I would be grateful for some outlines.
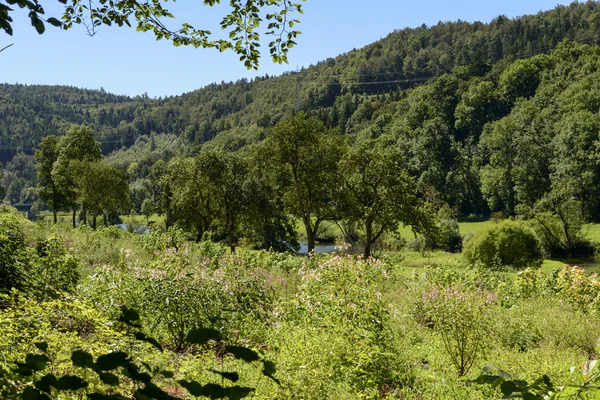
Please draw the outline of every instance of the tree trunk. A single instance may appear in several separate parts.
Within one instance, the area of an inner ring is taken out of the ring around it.
[[[364,254],[364,258],[366,259],[370,257],[372,252],[373,238],[372,227],[370,223],[367,223],[365,228],[366,232],[366,237]]]
[[[87,225],[87,207],[85,203],[83,203],[82,206],[82,221],[84,225]]]
[[[57,224],[57,212],[58,211],[54,210],[53,211],[54,224]]]
[[[92,226],[93,230],[96,230],[97,226],[97,212],[94,212],[92,218]]]
[[[315,247],[315,233],[311,228],[310,226],[306,226],[307,240],[307,253],[309,253],[313,251]]]
[[[76,208],[77,207],[73,206],[72,213],[72,220],[73,228],[76,228]]]
[[[230,229],[229,234],[229,238],[230,250],[231,254],[233,254],[235,253],[234,238],[234,233],[232,229]]]
[[[109,226],[108,221],[107,214],[105,211],[103,214],[103,219],[104,225],[105,227]]]

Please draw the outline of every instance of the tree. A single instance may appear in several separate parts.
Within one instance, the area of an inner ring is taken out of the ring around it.
[[[125,173],[110,166],[102,161],[98,162],[82,161],[72,161],[70,167],[77,173],[76,188],[77,197],[82,203],[86,205],[87,211],[91,213],[92,219],[92,227],[95,231],[97,227],[97,216],[109,212],[129,210],[130,206],[128,178]],[[105,217],[105,226],[107,222]]]
[[[245,184],[248,174],[248,167],[247,162],[243,157],[236,153],[227,152],[215,150],[203,150],[197,157],[197,161],[200,173],[206,186],[214,193],[214,201],[218,203],[218,207],[221,212],[217,216],[228,235],[228,241],[232,254],[235,250],[234,244],[235,240],[235,234],[239,224],[241,214],[246,210],[248,204]]]
[[[53,211],[54,224],[57,224],[57,211],[67,208],[67,199],[64,194],[59,189],[52,174],[54,166],[58,159],[60,148],[60,139],[54,135],[50,135],[43,139],[35,153],[36,168],[40,190],[39,195]]]
[[[72,221],[74,228],[76,225],[76,216],[78,196],[77,188],[78,174],[77,168],[74,168],[70,163],[77,162],[85,162],[92,163],[102,159],[100,144],[95,140],[93,131],[90,127],[82,125],[80,126],[73,126],[61,140],[59,157],[55,163],[52,172],[52,176],[58,187],[60,192],[65,196],[68,204],[72,211]],[[86,204],[82,202],[84,222],[86,224]]]
[[[287,52],[296,44],[294,40],[300,32],[292,29],[299,21],[290,17],[295,12],[302,13],[302,3],[285,0],[254,0],[250,1],[234,0],[229,2],[228,12],[220,22],[220,26],[229,33],[228,39],[216,39],[210,31],[196,28],[184,22],[178,30],[166,27],[164,19],[176,17],[162,6],[168,0],[149,0],[145,1],[129,0],[110,2],[99,0],[57,0],[67,6],[60,20],[54,17],[45,18],[45,12],[40,0],[7,0],[9,6],[14,4],[28,10],[32,25],[40,35],[45,32],[45,22],[64,29],[71,29],[74,24],[84,24],[90,36],[94,35],[101,25],[114,25],[131,27],[133,23],[138,31],[153,32],[158,40],[165,39],[177,46],[185,45],[197,48],[215,48],[222,52],[229,49],[235,51],[247,67],[257,69],[260,56],[261,35],[258,30],[265,18],[269,23],[264,35],[274,37],[267,45],[273,61],[279,63],[287,62]],[[7,5],[0,3],[0,30],[4,30],[7,34],[12,35],[13,9]],[[221,2],[218,0],[206,0],[203,5],[213,6]]]
[[[417,196],[417,184],[399,164],[397,152],[392,148],[382,148],[375,140],[368,140],[357,145],[341,160],[340,165],[341,172],[344,177],[344,191],[343,200],[346,219],[351,223],[356,223],[361,226],[364,236],[364,257],[370,257],[375,243],[386,233],[396,231],[400,224],[410,225],[415,233],[430,234],[435,228],[434,220]]]
[[[151,199],[149,198],[145,198],[142,203],[141,207],[141,211],[142,213],[146,218],[146,222],[148,225],[149,221],[149,217],[153,214],[154,210],[154,205]]]
[[[284,120],[277,124],[266,141],[266,145],[270,154],[273,167],[280,172],[280,186],[284,193],[284,202],[289,212],[301,219],[306,231],[309,252],[313,250],[315,245],[315,238],[321,223],[328,220],[336,220],[340,218],[336,205],[336,198],[340,185],[337,170],[337,164],[345,151],[346,147],[342,139],[335,130],[327,130],[321,122],[315,117],[309,117],[302,112],[295,116]]]
[[[177,159],[168,165],[168,171],[162,179],[171,183],[165,186],[170,195],[166,200],[167,204],[166,215],[172,217],[172,221],[185,229],[196,231],[196,241],[201,241],[205,233],[211,229],[222,210],[222,205],[218,198],[218,194],[213,189],[207,181],[205,173],[202,169],[203,162],[198,158],[189,157]]]

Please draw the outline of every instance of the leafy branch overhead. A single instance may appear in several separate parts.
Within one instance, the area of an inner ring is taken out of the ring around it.
[[[228,39],[218,38],[211,31],[197,28],[186,22],[182,23],[178,29],[166,26],[165,19],[176,17],[163,4],[167,0],[57,0],[65,5],[64,13],[60,19],[54,17],[46,18],[44,9],[39,0],[0,0],[0,29],[10,35],[14,34],[12,28],[14,5],[29,11],[29,16],[32,25],[40,35],[44,33],[46,23],[68,30],[76,24],[84,24],[89,34],[93,36],[102,25],[135,26],[137,31],[146,32],[153,32],[157,40],[165,39],[170,41],[176,46],[192,46],[196,48],[215,48],[221,51],[231,50],[239,55],[241,60],[248,69],[257,69],[261,55],[260,49],[263,35],[272,38],[268,43],[269,52],[273,61],[277,63],[288,63],[288,51],[296,44],[295,39],[301,32],[293,29],[300,21],[292,17],[294,13],[302,13],[302,0],[297,3],[287,0],[233,0],[229,2],[228,12],[219,23],[222,29],[228,32]],[[203,4],[211,7],[220,4],[220,0],[205,0]],[[259,30],[265,23],[267,28],[263,31]]]

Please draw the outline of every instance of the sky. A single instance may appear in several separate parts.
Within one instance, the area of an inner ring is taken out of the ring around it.
[[[81,25],[66,32],[48,25],[44,34],[40,36],[31,26],[26,12],[18,10],[13,14],[13,37],[0,31],[0,48],[10,44],[15,44],[0,54],[0,82],[29,84],[66,85],[94,89],[102,88],[113,93],[134,96],[146,93],[151,97],[176,95],[195,90],[214,82],[229,81],[257,76],[276,75],[310,65],[381,39],[394,30],[426,24],[430,26],[442,21],[477,21],[488,22],[499,15],[514,17],[554,8],[558,4],[569,4],[571,1],[543,0],[510,0],[498,1],[476,0],[432,0],[426,1],[404,0],[305,0],[304,14],[297,17],[302,23],[293,28],[303,32],[289,55],[289,65],[273,64],[267,54],[263,54],[259,71],[248,71],[234,53],[220,53],[216,50],[175,47],[165,41],[156,41],[153,34],[136,32],[134,28],[102,27],[95,36],[89,37]],[[168,22],[169,26],[177,27],[181,22],[188,22],[198,28],[206,28],[218,33],[218,22],[225,13],[226,4],[213,8],[203,5],[201,0],[180,0],[176,3],[169,2],[165,5],[178,19]],[[56,0],[40,0],[48,16],[60,16],[62,5]]]

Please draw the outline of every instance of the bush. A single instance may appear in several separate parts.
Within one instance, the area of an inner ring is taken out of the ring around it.
[[[36,254],[32,257],[31,268],[29,272],[30,290],[39,300],[44,300],[48,298],[55,298],[61,293],[73,293],[75,290],[80,278],[80,264],[75,256],[65,249],[61,237],[52,235],[46,239],[39,241],[36,246]]]
[[[11,288],[22,289],[24,286],[24,274],[28,260],[26,250],[24,236],[22,232],[18,218],[14,215],[10,214],[5,214],[0,216],[0,291],[10,290]]]
[[[504,221],[485,232],[481,233],[466,243],[464,254],[469,262],[475,264],[479,263],[488,268],[498,268],[511,267],[519,269],[527,267],[540,267],[543,259],[542,247],[539,240],[534,232],[521,223],[514,221]]]
[[[438,222],[439,234],[439,238],[438,247],[443,250],[453,253],[458,253],[462,251],[463,245],[463,239],[460,233],[459,228],[458,221],[455,219],[443,219]]]

